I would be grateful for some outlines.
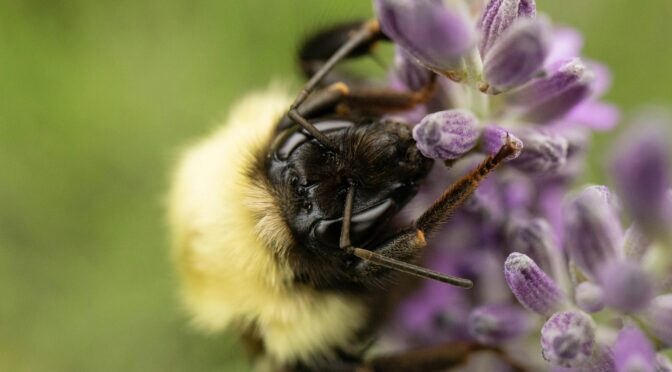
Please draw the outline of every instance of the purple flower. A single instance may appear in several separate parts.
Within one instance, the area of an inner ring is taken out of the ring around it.
[[[555,365],[566,367],[578,367],[585,363],[591,358],[595,344],[595,325],[590,317],[585,313],[578,311],[567,311],[554,314],[543,326],[541,332],[541,336],[542,354],[545,359]]]
[[[548,52],[550,41],[550,26],[546,18],[520,20],[510,27],[492,47],[484,61],[484,71],[485,79],[490,87],[490,92],[497,93],[508,90],[528,82],[542,67]]]
[[[400,85],[407,90],[417,91],[425,87],[429,83],[432,72],[417,63],[415,59],[408,54],[405,50],[397,46],[395,50],[395,67],[393,71],[393,81],[397,83],[396,85]]]
[[[418,1],[412,0],[374,0],[374,6],[383,32],[417,59],[420,63],[437,72],[446,75],[452,75],[449,73],[463,68],[462,56],[476,43],[475,31],[467,16],[455,7],[447,6],[443,1],[433,0]]]
[[[666,231],[672,222],[670,204],[667,198],[669,188],[672,184],[670,152],[665,141],[666,136],[661,123],[661,127],[647,127],[648,120],[640,122],[621,138],[612,165],[613,173],[617,188],[628,211],[645,231],[654,232]]]
[[[563,60],[550,67],[550,71],[547,77],[535,79],[519,89],[510,93],[507,100],[509,104],[520,107],[524,114],[524,118],[535,123],[547,123],[560,118],[590,95],[593,75],[577,57],[569,60]]]
[[[508,160],[513,160],[519,156],[524,146],[521,140],[501,127],[494,125],[488,125],[483,128],[481,135],[481,147],[482,151],[490,155],[496,154],[506,142],[507,139],[515,144],[515,149],[520,149],[505,159]]]
[[[645,315],[645,319],[652,332],[662,341],[665,346],[672,347],[672,294],[667,294],[656,297],[652,300],[650,306]]]
[[[564,300],[564,296],[554,281],[544,272],[540,269],[534,261],[524,254],[514,252],[509,255],[504,265],[505,271],[505,279],[510,289],[521,304],[528,309],[547,316],[561,306]]]
[[[565,208],[565,228],[566,232],[565,247],[574,263],[586,273],[594,277],[598,272],[600,266],[618,257],[617,251],[622,235],[622,230],[618,216],[614,207],[609,201],[609,197],[605,195],[606,188],[598,186],[593,186],[585,189]]]
[[[577,305],[583,310],[591,313],[593,312],[597,312],[603,309],[605,305],[604,296],[604,292],[601,287],[590,282],[581,282],[575,289],[575,300]]]
[[[520,336],[524,334],[528,331],[530,324],[527,314],[517,307],[509,304],[498,304],[478,307],[472,311],[468,319],[468,325],[469,333],[480,343],[491,345],[497,345]]]
[[[504,32],[508,28],[520,17],[534,17],[536,13],[536,5],[534,0],[490,0],[487,5],[481,18],[478,24],[478,28],[481,33],[481,38],[479,48],[482,57],[486,57],[489,50]]]
[[[568,142],[565,138],[538,130],[530,129],[523,131],[516,132],[523,143],[524,147],[519,157],[512,162],[515,167],[526,172],[533,173],[542,173],[557,170],[565,164],[567,158],[568,146]]]
[[[535,218],[527,221],[521,221],[512,225],[507,235],[509,249],[514,252],[522,253],[528,256],[544,270],[551,273],[551,256],[557,249],[554,240],[552,229],[546,220],[539,218]]]
[[[478,138],[478,121],[472,113],[466,110],[458,109],[438,112],[426,116],[413,130],[413,138],[417,141],[417,146],[424,156],[431,158],[445,160],[456,159],[462,156],[476,145]]]
[[[654,295],[655,290],[653,280],[644,269],[637,264],[630,262],[612,261],[600,268],[599,277],[601,286],[604,292],[604,298],[606,305],[623,312],[630,313],[644,309],[650,302]]]
[[[618,337],[612,349],[614,354],[616,369],[619,372],[630,372],[634,371],[647,372],[656,372],[656,355],[653,346],[646,336],[638,327],[629,325],[625,327],[619,332]]]
[[[559,28],[555,28],[553,32],[551,47],[546,63],[550,65],[562,60],[572,58],[579,56],[583,45],[583,38],[577,30],[567,27],[561,27]]]

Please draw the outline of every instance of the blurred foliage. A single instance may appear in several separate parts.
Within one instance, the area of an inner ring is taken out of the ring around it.
[[[236,97],[266,86],[273,78],[298,83],[293,56],[298,41],[310,32],[333,21],[371,16],[369,0],[311,1],[117,0],[0,0],[0,241],[0,371],[213,371],[246,369],[239,350],[230,336],[202,336],[189,330],[175,298],[175,280],[170,263],[162,205],[173,161],[182,145],[210,131]],[[627,110],[647,102],[672,103],[672,49],[665,40],[672,32],[672,1],[662,0],[635,2],[627,0],[539,0],[539,8],[551,14],[556,21],[576,26],[586,34],[586,54],[609,64],[617,77],[609,98]],[[597,138],[589,181],[601,180],[602,150],[610,136]]]

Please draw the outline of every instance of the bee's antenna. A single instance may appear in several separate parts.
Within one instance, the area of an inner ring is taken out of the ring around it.
[[[343,220],[339,244],[340,248],[360,258],[376,265],[382,266],[393,270],[417,276],[422,278],[431,279],[463,288],[470,288],[474,285],[471,280],[447,275],[409,263],[394,259],[372,251],[360,248],[352,247],[350,239],[350,227],[355,190],[355,185],[351,182],[346,197]]]

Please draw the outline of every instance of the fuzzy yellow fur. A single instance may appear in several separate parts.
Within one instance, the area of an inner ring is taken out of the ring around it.
[[[330,357],[330,350],[339,347],[346,349],[356,341],[353,333],[363,325],[365,308],[361,302],[343,295],[321,292],[292,283],[292,273],[283,257],[291,242],[291,236],[276,203],[263,185],[245,174],[256,150],[271,140],[274,124],[290,104],[290,97],[284,90],[276,88],[247,97],[234,108],[224,125],[212,135],[197,143],[186,151],[175,174],[170,200],[170,215],[175,245],[174,255],[182,282],[182,299],[196,326],[207,331],[218,331],[232,325],[254,324],[258,329],[267,353],[276,363],[317,360]]]

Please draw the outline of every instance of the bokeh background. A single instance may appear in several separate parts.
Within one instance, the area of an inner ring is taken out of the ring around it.
[[[0,371],[202,371],[247,370],[246,364],[230,335],[206,336],[191,332],[178,308],[164,220],[163,200],[176,154],[184,144],[209,132],[237,97],[280,79],[299,85],[293,57],[298,41],[309,32],[337,20],[369,17],[372,9],[369,0],[244,0],[116,0],[0,0]],[[538,0],[538,7],[558,22],[578,27],[586,36],[585,54],[612,66],[616,82],[607,98],[628,112],[646,103],[672,105],[672,21],[672,0],[589,0]],[[597,136],[586,181],[599,182],[605,178],[600,170],[613,134]]]

